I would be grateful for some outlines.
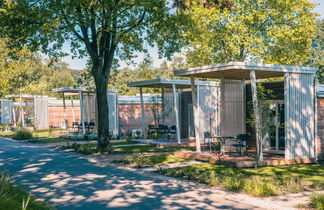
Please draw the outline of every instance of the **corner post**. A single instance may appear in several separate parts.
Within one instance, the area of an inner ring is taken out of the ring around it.
[[[175,84],[172,84],[173,94],[174,111],[175,115],[176,125],[176,133],[177,143],[180,144],[181,144],[180,133],[179,125],[180,127],[179,120],[178,104],[177,99],[176,88]]]
[[[67,114],[66,107],[65,96],[64,92],[62,92],[63,104],[64,116],[64,120],[66,132],[68,131],[68,125]]]
[[[83,95],[81,90],[79,91],[80,101],[80,108],[81,116],[82,132],[84,136],[86,133],[84,121],[84,114]]]
[[[198,111],[197,95],[195,83],[194,76],[190,77],[192,93],[192,100],[194,116],[194,121],[196,145],[196,150],[197,152],[201,152],[200,137],[201,139],[199,128],[199,122]]]
[[[145,123],[146,125],[145,121],[146,123],[145,114],[144,105],[143,94],[142,87],[140,87],[140,98],[141,108],[142,124],[142,130],[144,139],[147,139],[147,136],[145,130]]]
[[[251,88],[252,94],[253,108],[255,117],[255,121],[256,139],[258,159],[259,161],[263,161],[263,147],[262,143],[261,134],[260,116],[258,100],[257,96],[256,77],[255,70],[250,70]]]

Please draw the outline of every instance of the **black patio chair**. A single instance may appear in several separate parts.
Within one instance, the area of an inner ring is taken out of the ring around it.
[[[160,126],[159,124],[157,131],[158,129],[158,133],[159,137],[164,137],[164,139],[167,139],[167,137],[169,130],[167,125],[165,125],[161,124]]]
[[[238,136],[237,134],[236,143],[237,144],[232,144],[231,147],[235,147],[237,152],[238,150],[240,154],[242,157],[243,153],[243,149],[247,150],[246,149],[249,147],[246,144],[246,143],[248,139],[248,135],[246,134],[239,134]],[[230,153],[231,155],[231,151],[230,149]]]
[[[168,138],[170,134],[170,138],[173,140],[177,139],[176,138],[177,133],[176,132],[176,125],[172,125],[169,130],[169,133]]]
[[[77,122],[72,122],[72,129],[75,134],[77,130],[78,133],[79,131],[79,123]]]
[[[95,122],[89,122],[87,129],[89,133],[93,133],[94,131],[95,126]]]

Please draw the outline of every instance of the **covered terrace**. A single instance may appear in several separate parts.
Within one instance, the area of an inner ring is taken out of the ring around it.
[[[260,79],[278,78],[279,77],[283,78],[284,86],[284,100],[281,104],[282,113],[284,117],[284,130],[283,134],[284,144],[282,149],[276,144],[275,152],[282,153],[286,160],[300,160],[315,161],[315,115],[314,111],[315,91],[315,82],[314,75],[317,69],[308,67],[282,65],[262,64],[258,64],[239,62],[229,62],[231,63],[218,64],[174,71],[174,75],[178,77],[190,77],[192,86],[192,92],[194,108],[194,112],[200,109],[197,99],[197,91],[194,85],[196,78],[211,78],[220,80],[221,114],[221,136],[232,136],[240,134],[246,134],[246,81],[249,80],[251,84],[253,107],[256,125],[255,128],[256,147],[261,161],[264,159],[262,155],[268,140],[261,136],[261,132],[259,105],[259,101],[257,97],[257,84]],[[197,151],[200,151],[199,145],[203,138],[201,135],[196,135]],[[197,118],[195,118],[195,131],[199,130],[199,124]],[[278,137],[275,143],[279,144]]]
[[[201,104],[202,110],[201,114],[199,132],[203,132],[212,127],[216,130],[219,123],[217,115],[219,114],[218,109],[219,108],[212,105],[218,102],[219,88],[217,82],[199,81],[192,83],[188,80],[164,79],[151,80],[139,81],[128,83],[128,87],[137,87],[140,89],[140,93],[142,121],[142,128],[145,139],[148,128],[145,117],[145,113],[143,101],[143,88],[157,88],[161,89],[161,93],[162,113],[169,108],[171,109],[171,113],[164,117],[163,122],[165,124],[174,125],[176,130],[176,139],[179,144],[184,137],[194,136],[193,122],[192,109],[191,95],[190,89],[194,87],[198,89],[199,97]],[[210,124],[210,119],[208,119],[208,115],[212,115],[216,118]]]

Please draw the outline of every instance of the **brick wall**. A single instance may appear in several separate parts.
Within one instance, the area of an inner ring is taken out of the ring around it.
[[[118,105],[119,113],[119,121],[120,131],[125,133],[133,129],[141,129],[142,127],[142,123],[141,104],[120,104]],[[144,107],[146,120],[149,124],[153,124],[154,122],[151,109],[150,110],[150,105],[144,103]]]
[[[51,127],[55,127],[60,128],[64,127],[64,108],[61,106],[49,106],[48,109],[48,121],[49,121],[48,125]],[[72,108],[71,106],[67,106],[66,108],[68,124],[68,127],[72,127],[73,118],[72,113]],[[75,117],[75,121],[78,122],[80,121],[80,108],[76,106],[74,108]]]
[[[318,158],[319,160],[324,161],[324,98],[318,98],[317,118],[317,137],[316,142]]]

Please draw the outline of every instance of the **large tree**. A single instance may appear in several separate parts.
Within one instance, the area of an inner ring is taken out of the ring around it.
[[[10,0],[8,1],[2,1],[0,24],[2,34],[6,36],[10,36],[13,41],[9,44],[13,47],[20,47],[24,45],[28,45],[34,50],[42,50],[51,55],[59,55],[57,49],[61,49],[63,44],[68,41],[70,44],[72,52],[77,56],[85,56],[89,58],[91,68],[91,72],[95,80],[97,101],[98,119],[98,147],[99,151],[110,151],[110,147],[108,119],[107,87],[109,83],[109,77],[114,60],[116,56],[120,59],[131,59],[136,51],[145,51],[144,45],[152,45],[156,44],[159,48],[161,54],[168,55],[175,50],[179,49],[177,40],[179,40],[178,28],[181,18],[177,19],[167,1],[161,0],[152,0],[148,1],[138,0],[21,0]]]
[[[195,66],[234,61],[247,61],[282,64],[302,64],[308,60],[308,56],[311,49],[311,44],[315,35],[316,27],[315,25],[316,15],[313,11],[315,5],[307,0],[253,0],[209,1],[205,0],[203,5],[198,1],[178,1],[181,2],[187,2],[185,9],[181,11],[191,17],[190,26],[185,32],[188,42],[188,46],[185,52],[189,65]]]

